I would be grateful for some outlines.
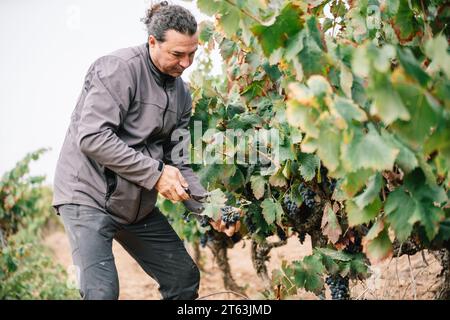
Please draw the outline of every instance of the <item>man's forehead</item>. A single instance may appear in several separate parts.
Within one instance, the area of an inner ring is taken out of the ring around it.
[[[192,36],[180,33],[174,30],[166,30],[164,45],[168,50],[175,51],[184,52],[188,51],[190,52],[195,51],[198,45],[198,32],[193,35]]]

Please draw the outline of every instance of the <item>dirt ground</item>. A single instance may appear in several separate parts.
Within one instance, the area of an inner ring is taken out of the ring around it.
[[[351,295],[353,299],[433,299],[440,282],[438,275],[441,269],[438,261],[426,251],[423,256],[419,253],[410,257],[405,256],[389,260],[372,266],[372,276],[363,282],[359,281],[351,284]],[[120,288],[120,299],[134,300],[139,299],[160,299],[158,284],[143,271],[139,266],[118,243],[114,242],[113,249],[119,276]],[[261,298],[260,293],[264,288],[264,284],[257,276],[252,265],[250,251],[250,240],[243,240],[228,251],[229,260],[233,276],[237,284],[246,288],[246,294],[251,299]],[[201,252],[205,271],[201,273],[201,284],[199,294],[200,298],[209,299],[242,299],[233,293],[223,293],[224,289],[221,273],[214,261],[213,256],[208,248],[204,248]],[[296,237],[289,239],[287,245],[272,250],[268,266],[269,272],[280,266],[282,260],[292,261],[297,260],[311,253],[310,243],[308,237],[302,246]],[[56,231],[45,237],[44,243],[51,249],[57,262],[67,268],[72,264],[69,243],[64,231]],[[301,290],[295,298],[302,299],[318,299],[314,294]],[[329,290],[327,290],[327,298],[329,299]],[[192,253],[191,247],[187,250]]]

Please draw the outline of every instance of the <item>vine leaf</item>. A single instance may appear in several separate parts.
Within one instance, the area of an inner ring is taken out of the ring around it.
[[[251,183],[251,187],[254,195],[256,199],[260,199],[264,196],[266,181],[262,176],[258,175],[259,176],[252,176],[250,179]]]
[[[362,241],[363,248],[363,252],[365,253],[372,263],[375,263],[391,257],[393,253],[392,243],[388,235],[388,229],[382,220],[378,220],[372,227]]]
[[[321,225],[322,230],[323,234],[327,236],[330,241],[334,244],[338,241],[341,234],[342,234],[342,230],[336,215],[336,213],[339,209],[339,205],[336,204],[332,207],[330,202],[327,202],[324,207]]]
[[[266,199],[261,203],[262,213],[264,217],[264,218],[268,224],[272,224],[276,221],[281,224],[281,219],[284,212],[282,207],[279,202],[275,202],[271,199]]]
[[[270,26],[258,25],[253,26],[251,30],[258,39],[265,55],[269,57],[274,50],[285,45],[288,39],[296,34],[303,28],[304,22],[301,18],[303,14],[302,10],[295,4],[290,3],[284,7],[279,16],[277,16],[274,23]]]

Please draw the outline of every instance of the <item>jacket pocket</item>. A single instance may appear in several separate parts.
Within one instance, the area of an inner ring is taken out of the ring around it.
[[[152,212],[155,206],[157,193],[156,190],[149,190],[138,185],[124,178],[107,168],[105,168],[105,173],[107,189],[105,200],[105,209],[117,219],[120,223],[127,224],[137,222]]]

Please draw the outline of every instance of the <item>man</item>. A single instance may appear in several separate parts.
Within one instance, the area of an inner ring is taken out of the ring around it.
[[[148,42],[142,45],[118,50],[95,61],[89,69],[60,154],[55,175],[53,205],[62,219],[70,240],[73,260],[79,271],[80,294],[85,299],[117,299],[119,295],[119,283],[112,250],[112,240],[116,239],[152,278],[160,284],[159,289],[164,299],[196,299],[199,285],[199,272],[180,239],[155,204],[158,193],[174,202],[182,201],[190,211],[201,211],[203,205],[189,198],[186,189],[199,196],[206,192],[187,163],[173,161],[172,150],[180,143],[178,139],[172,141],[171,136],[174,131],[188,128],[192,108],[190,94],[180,76],[192,63],[198,44],[197,23],[191,13],[182,7],[163,2],[150,8],[145,21],[148,31]],[[211,223],[216,230],[224,231],[229,237],[239,228],[238,224],[226,229],[223,222],[216,221]]]

